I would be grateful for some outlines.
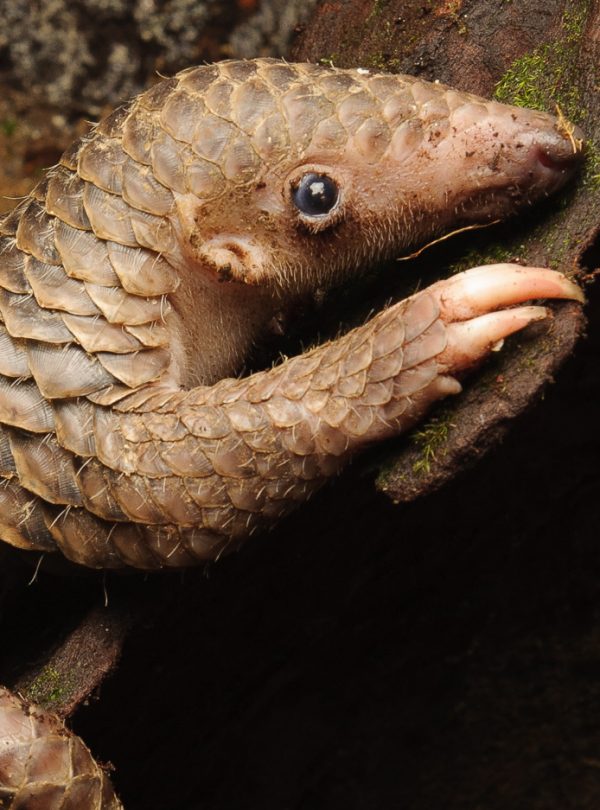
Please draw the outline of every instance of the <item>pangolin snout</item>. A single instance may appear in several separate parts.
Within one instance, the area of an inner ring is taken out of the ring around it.
[[[574,175],[581,163],[584,155],[584,135],[580,128],[571,124],[562,117],[557,117],[547,114],[522,111],[518,119],[522,124],[521,131],[516,133],[516,142],[525,145],[526,167],[532,174],[533,185],[542,189],[547,193],[551,193],[561,187]]]
[[[544,169],[569,176],[575,172],[581,163],[584,156],[584,134],[579,127],[566,128],[566,127],[557,128],[552,132],[547,131],[540,137],[540,143],[534,148],[534,157]]]

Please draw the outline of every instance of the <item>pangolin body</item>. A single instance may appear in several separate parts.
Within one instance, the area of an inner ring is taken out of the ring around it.
[[[188,69],[163,82],[117,110],[71,148],[28,197],[0,223],[0,537],[19,548],[63,552],[70,560],[92,567],[177,567],[216,557],[308,497],[359,448],[411,426],[431,402],[460,388],[452,375],[475,358],[458,360],[448,324],[538,295],[575,297],[575,288],[549,274],[545,286],[521,284],[519,295],[484,301],[458,316],[444,311],[444,292],[426,292],[388,309],[341,339],[245,379],[232,378],[271,320],[299,296],[343,279],[366,265],[459,223],[496,218],[561,186],[574,164],[571,142],[551,116],[504,106],[417,79],[261,59]],[[480,341],[479,356],[497,339],[528,322],[524,320]],[[520,278],[525,271],[508,268],[500,286]]]
[[[412,78],[257,60],[190,69],[162,83],[112,114],[64,155],[60,163],[0,225],[0,537],[19,548],[55,551],[87,566],[178,567],[216,556],[262,526],[272,523],[309,495],[361,447],[411,426],[435,399],[461,389],[453,375],[480,359],[497,340],[547,313],[540,306],[491,311],[537,297],[581,297],[576,287],[555,272],[504,265],[474,269],[393,306],[342,338],[245,379],[230,378],[271,320],[298,298],[458,223],[495,218],[561,186],[575,162],[570,142],[550,116],[507,107]],[[16,810],[116,810],[120,805],[86,748],[60,722],[0,688],[0,806]]]

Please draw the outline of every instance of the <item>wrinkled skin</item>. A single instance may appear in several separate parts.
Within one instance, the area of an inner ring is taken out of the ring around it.
[[[185,565],[220,556],[259,528],[270,525],[317,489],[359,449],[411,427],[437,399],[461,390],[456,376],[474,366],[507,335],[548,314],[542,306],[509,307],[537,298],[582,298],[579,290],[561,275],[543,269],[501,265],[475,269],[438,284],[376,315],[370,322],[331,343],[246,379],[229,379],[272,322],[301,295],[325,287],[451,227],[504,216],[562,186],[577,164],[579,147],[550,116],[510,108],[413,79],[261,60],[192,69],[160,84],[114,114],[70,150],[24,203],[0,224],[0,428],[0,536],[23,549],[60,550],[73,561],[93,567],[130,565],[145,568]],[[60,722],[0,688],[0,805],[11,810],[116,810],[120,807],[105,777],[82,744]],[[302,214],[294,204],[294,191],[307,171],[333,179],[340,194],[330,213],[315,217]]]
[[[469,314],[444,306],[444,294],[427,291],[384,312],[340,340],[244,380],[230,379],[275,318],[308,291],[320,289],[455,225],[497,218],[559,188],[578,162],[577,146],[551,116],[507,107],[412,78],[258,60],[190,69],[161,83],[115,113],[69,150],[33,193],[0,224],[0,451],[0,537],[21,548],[63,552],[71,560],[89,566],[178,567],[216,557],[296,507],[362,447],[411,427],[435,400],[461,389],[454,375],[476,363],[498,339],[544,314],[538,310],[494,324],[474,349],[449,350],[461,329],[450,324],[534,297],[579,297],[578,290],[556,274],[503,268],[500,289],[520,277],[512,295],[482,296]],[[335,184],[335,203],[325,213],[301,212],[294,197],[308,172]],[[474,282],[472,274],[455,288],[466,296]]]

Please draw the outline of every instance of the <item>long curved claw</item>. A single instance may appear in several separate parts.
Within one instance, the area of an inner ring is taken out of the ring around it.
[[[441,369],[448,370],[455,374],[471,367],[476,364],[502,343],[505,338],[534,322],[545,319],[549,313],[547,308],[539,306],[527,306],[490,313],[474,318],[449,324],[447,328],[447,347],[437,358]]]
[[[529,306],[505,309],[533,299],[567,299],[583,302],[584,296],[582,290],[562,274],[545,268],[528,267],[512,264],[498,264],[474,268],[449,279],[441,281],[429,288],[427,292],[434,297],[440,308],[440,317],[446,326],[447,345],[437,358],[440,370],[456,374],[475,365],[508,336],[524,328],[532,322],[544,319],[550,312],[543,306]]]
[[[434,295],[439,304],[442,318],[446,323],[465,320],[495,310],[535,299],[568,299],[584,302],[584,295],[579,287],[562,274],[545,268],[533,267],[504,263],[473,268],[449,279],[441,281],[429,288],[428,292]]]

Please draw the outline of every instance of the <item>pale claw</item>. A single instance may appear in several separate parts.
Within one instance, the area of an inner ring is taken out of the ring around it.
[[[545,319],[549,313],[547,308],[539,306],[528,306],[494,312],[464,321],[452,323],[447,327],[447,346],[437,359],[443,369],[457,373],[476,364],[508,336],[524,328],[533,322]]]
[[[501,341],[511,334],[524,328],[532,322],[544,319],[549,313],[545,307],[531,306],[503,309],[534,299],[568,299],[584,302],[584,296],[582,290],[562,274],[544,268],[528,267],[511,264],[498,264],[475,268],[433,285],[428,291],[438,301],[442,321],[446,324],[447,346],[437,358],[440,370],[456,374],[476,364]]]
[[[474,268],[433,285],[429,290],[438,300],[443,320],[447,322],[462,321],[490,311],[540,298],[550,299],[557,298],[584,301],[583,291],[563,274],[545,268],[520,266],[515,264],[496,264]]]

